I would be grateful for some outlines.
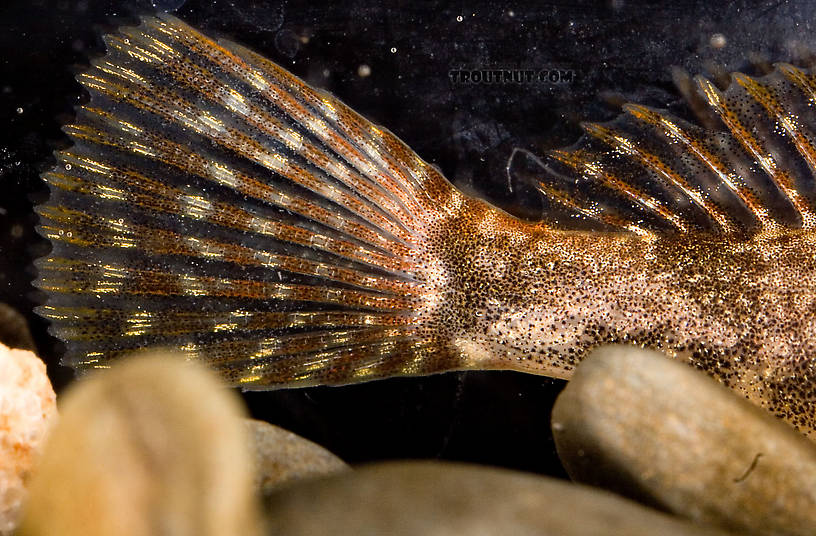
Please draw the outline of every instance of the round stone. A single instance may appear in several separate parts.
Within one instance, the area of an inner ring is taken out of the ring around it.
[[[577,536],[625,534],[631,536],[724,535],[719,531],[694,525],[658,512],[604,491],[549,478],[507,470],[470,465],[434,462],[392,462],[369,465],[329,477],[306,481],[277,491],[267,500],[270,535],[303,536],[333,536],[337,534],[352,534],[356,536],[460,536],[464,534],[484,536]]]
[[[745,400],[701,372],[656,352],[632,347],[612,346],[599,349],[578,366],[571,380],[558,399],[552,413],[552,428],[558,452],[570,476],[577,481],[601,486],[689,518],[747,534],[777,534],[800,535],[816,533],[816,445],[787,424]]]
[[[291,432],[263,421],[248,419],[246,423],[255,460],[255,485],[262,495],[267,495],[279,488],[301,480],[332,474],[350,469],[348,465],[339,458],[324,448]]]
[[[46,373],[45,364],[30,351],[13,350],[0,343],[0,535],[4,536],[12,533],[17,524],[25,498],[28,479],[47,432],[56,418],[56,396]]]
[[[245,412],[239,397],[223,385],[210,371],[172,355],[160,354],[127,359],[74,383],[61,401],[61,418],[50,435],[31,484],[29,501],[20,530],[20,536],[46,535],[77,536],[148,536],[158,534],[189,536],[238,534],[258,536],[261,520],[252,484],[252,464],[244,420]]]

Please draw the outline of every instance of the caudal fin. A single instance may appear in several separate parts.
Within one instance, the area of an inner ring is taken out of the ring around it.
[[[460,202],[461,194],[392,134],[371,124],[330,95],[315,90],[275,64],[232,42],[211,40],[174,17],[163,15],[105,37],[109,52],[78,78],[92,97],[65,129],[75,145],[56,154],[58,165],[43,176],[53,191],[49,202],[39,207],[42,234],[53,242],[53,253],[39,262],[40,286],[50,297],[39,312],[53,321],[52,332],[67,342],[65,362],[79,369],[104,367],[121,354],[146,347],[170,347],[210,364],[233,382],[252,387],[347,383],[389,375],[424,374],[456,367],[427,326],[439,290],[425,253],[439,212]]]

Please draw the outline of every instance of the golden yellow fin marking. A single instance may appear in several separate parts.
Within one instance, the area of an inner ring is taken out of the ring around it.
[[[779,101],[767,87],[740,73],[735,73],[732,78],[747,91],[782,127],[796,146],[798,151],[806,160],[811,170],[816,169],[813,167],[814,147],[807,139],[800,128],[792,123],[793,119],[786,114]],[[782,189],[790,199],[801,216],[804,228],[812,228],[816,223],[816,218],[807,201],[801,195],[788,174],[784,171],[778,173],[782,182]],[[757,150],[762,150],[760,145]],[[773,180],[777,180],[776,175]]]
[[[301,156],[323,171],[338,178],[353,189],[358,183],[345,178],[353,172],[338,160],[330,158],[292,128],[244,97],[228,85],[219,81],[206,69],[193,63],[167,44],[162,43],[156,46],[156,52],[162,55],[162,61],[156,67],[178,84],[206,97],[242,119],[259,130],[282,143],[292,152]],[[391,219],[380,212],[382,208],[391,209],[391,218],[399,215],[389,198],[383,196],[375,197],[373,188],[362,193],[369,194],[369,204],[353,198],[344,192],[333,191],[331,185],[321,178],[310,175],[301,168],[294,167],[291,171],[294,175],[287,177],[316,193],[350,209],[365,219],[404,240],[409,240],[410,234],[401,226],[395,225]],[[96,68],[109,75],[124,78],[119,67],[107,62],[97,64]],[[112,37],[108,39],[111,46],[123,49],[127,47],[122,38]],[[144,83],[140,84],[145,93],[157,90],[153,86]],[[146,38],[144,33],[130,32],[134,40],[139,36]],[[184,109],[192,109],[187,104]],[[160,42],[151,38],[151,42]]]
[[[386,341],[334,349],[307,355],[295,355],[282,362],[262,362],[250,367],[250,372],[242,376],[239,382],[245,388],[260,389],[289,384],[296,382],[303,386],[323,384],[327,378],[344,378],[343,384],[375,379],[383,376],[383,371],[386,367],[395,365],[395,356],[412,356],[402,361],[401,375],[416,375],[427,374],[434,370],[428,366],[433,363],[432,357],[438,357],[439,349],[439,342],[432,339],[404,340]],[[219,369],[229,377],[230,369]]]
[[[111,174],[124,188],[86,181],[77,177],[51,172],[44,174],[43,178],[50,184],[63,189],[111,200],[125,201],[139,207],[171,214],[182,214],[224,227],[256,233],[307,247],[314,247],[350,259],[400,272],[407,270],[412,266],[403,261],[368,251],[362,247],[348,242],[336,240],[300,227],[253,215],[231,205],[207,201],[205,207],[198,205],[196,200],[180,192],[174,192],[134,172],[118,170]],[[65,158],[67,154],[60,155]]]
[[[150,335],[158,335],[164,337],[174,337],[204,332],[247,335],[252,331],[306,327],[318,325],[327,328],[372,327],[393,327],[415,325],[419,323],[415,315],[390,313],[350,311],[342,312],[304,311],[292,312],[239,309],[224,311],[213,311],[195,310],[190,311],[141,309],[137,311],[118,309],[99,309],[45,305],[40,308],[40,314],[47,318],[68,323],[58,325],[59,336],[78,341],[108,341],[115,334],[128,338]]]
[[[355,114],[330,96],[316,92],[289,73],[273,63],[259,56],[247,53],[248,57],[257,62],[257,67],[266,78],[272,81],[265,91],[285,110],[297,120],[309,127],[311,132],[332,148],[349,160],[368,177],[386,189],[400,201],[408,214],[414,217],[425,212],[415,189],[405,187],[411,183],[411,177],[403,171],[397,156],[377,151],[371,138],[371,130],[362,127]],[[331,129],[325,119],[319,117],[296,100],[291,94],[296,94],[304,100],[307,105],[328,115],[333,123],[343,125],[343,137]],[[386,173],[381,172],[372,162],[385,168]],[[400,181],[394,180],[391,176],[398,177]]]
[[[727,188],[741,200],[763,226],[771,226],[775,224],[768,214],[766,209],[751,192],[737,183],[735,178],[731,177],[732,172],[693,135],[684,131],[679,125],[660,114],[644,106],[632,104],[625,104],[624,110],[637,119],[658,129],[671,139],[680,142],[689,149],[690,153],[714,173]],[[735,232],[736,228],[732,222],[728,220],[729,215],[714,203],[704,194],[695,189],[682,176],[662,165],[662,171],[692,199],[705,209],[706,213],[719,223],[724,232]],[[650,158],[649,162],[659,162],[658,158]]]
[[[203,55],[219,53],[217,60],[225,50],[234,54],[229,61],[222,61],[221,65],[227,69],[242,65],[243,69],[234,73],[254,86],[319,138],[358,168],[378,186],[397,196],[406,208],[411,222],[413,217],[435,207],[437,203],[458,194],[446,179],[416,156],[416,154],[390,133],[372,125],[358,114],[330,95],[316,91],[287,71],[259,55],[235,43],[223,42],[224,48],[216,49],[208,39],[187,27],[181,28],[178,20],[170,21],[177,26],[175,37]],[[350,144],[322,118],[294,99],[293,95],[300,97],[306,104],[336,125],[342,125],[342,133],[356,143]],[[389,171],[385,175],[371,165],[372,160]],[[395,182],[391,174],[401,180]]]
[[[698,77],[697,81],[707,100],[728,127],[732,134],[757,161],[762,168],[780,189],[796,210],[803,222],[813,222],[814,215],[807,203],[796,187],[789,171],[781,168],[770,153],[765,148],[765,144],[751,133],[750,128],[743,124],[736,113],[729,106],[718,89],[714,87],[712,83],[702,77]]]
[[[373,327],[333,330],[325,330],[257,338],[252,336],[243,337],[239,340],[231,340],[197,345],[199,351],[205,350],[207,364],[215,365],[224,364],[235,359],[235,356],[245,356],[249,362],[264,359],[330,350],[334,348],[396,340],[407,340],[414,337],[417,329],[414,325],[394,328]]]
[[[39,215],[55,223],[42,225],[45,236],[51,240],[65,242],[82,247],[134,247],[145,253],[153,255],[173,255],[235,263],[246,266],[256,266],[287,271],[293,273],[319,277],[377,291],[395,294],[408,294],[421,293],[420,284],[409,280],[383,277],[323,262],[318,262],[295,256],[274,253],[206,238],[200,238],[136,224],[121,218],[117,219],[94,216],[61,207],[43,207]]]
[[[589,166],[587,160],[581,152],[556,151],[549,154],[578,172],[599,180],[613,190],[623,193],[632,201],[649,211],[658,215],[671,224],[680,232],[686,232],[688,228],[677,214],[668,209],[644,190],[628,182],[604,167],[598,166]],[[646,158],[646,152],[625,139],[613,130],[599,124],[584,124],[584,128],[586,132],[623,152],[632,156],[640,156],[640,161]]]
[[[416,306],[416,300],[410,297],[395,297],[369,292],[331,287],[279,283],[266,281],[174,273],[156,269],[140,269],[115,263],[95,264],[50,257],[41,266],[46,282],[41,285],[42,289],[57,292],[83,294],[100,294],[115,293],[119,295],[202,296],[244,298],[258,300],[284,300],[334,304],[384,310],[410,310]]]
[[[300,386],[321,385],[332,382],[336,385],[387,376],[383,371],[385,365],[393,365],[396,359],[401,366],[401,375],[429,374],[435,371],[429,364],[429,358],[439,356],[438,346],[439,342],[429,338],[419,338],[409,331],[398,333],[370,342],[363,342],[315,351],[306,351],[298,353],[275,352],[273,338],[247,339],[217,342],[188,342],[174,347],[174,351],[181,353],[188,358],[205,362],[229,381],[248,389],[265,389],[290,385],[297,382]],[[87,368],[107,368],[112,361],[132,353],[135,348],[124,348],[101,352],[90,352],[80,364]]]
[[[768,88],[751,78],[740,73],[734,74],[736,80],[782,127],[791,139],[812,173],[816,176],[816,146],[811,140],[806,127],[800,123],[799,119],[790,115],[775,96],[771,94]],[[779,71],[808,97],[811,103],[816,102],[816,87],[813,83],[812,78],[796,67],[784,63],[776,65]],[[797,201],[805,205],[805,210],[802,214],[803,222],[803,227],[811,228],[816,226],[816,219],[806,200],[800,199],[797,191]]]
[[[782,74],[799,88],[812,106],[816,105],[816,84],[813,78],[800,69],[788,64],[781,63],[776,66]],[[807,161],[812,170],[816,175],[816,147],[810,140],[808,136],[803,134],[799,129],[805,127],[802,123],[797,121],[794,125],[791,121],[787,121],[782,124],[787,129],[794,126],[793,131],[788,133],[796,140],[798,150],[799,148],[802,155]],[[781,113],[784,117],[784,108]],[[774,112],[776,115],[776,108]]]
[[[569,195],[542,181],[538,181],[535,187],[548,198],[590,219],[595,220],[614,228],[622,230],[626,230],[646,238],[654,238],[654,233],[637,224],[609,212],[603,211],[601,207],[589,207],[577,202]],[[564,153],[555,150],[552,155],[554,158],[559,159]]]
[[[296,100],[292,94],[297,94],[317,110],[325,110],[322,99],[312,90],[292,75],[257,55],[231,43],[225,43],[228,49],[196,32],[176,19],[167,18],[161,21],[155,20],[146,23],[151,27],[186,45],[194,52],[210,59],[225,70],[252,85],[273,104],[277,106],[350,163],[367,177],[371,184],[355,183],[355,189],[370,190],[371,186],[394,195],[406,208],[399,212],[399,219],[406,227],[415,225],[419,207],[414,198],[415,192],[408,191],[387,173],[383,173],[371,165],[372,159],[342,137],[321,118],[317,116]],[[363,138],[349,130],[343,132],[359,146]],[[388,169],[402,179],[407,178],[398,173],[399,167],[392,162]],[[378,158],[380,164],[384,159]],[[352,126],[344,124],[344,128]]]
[[[305,169],[270,151],[248,136],[215,125],[214,120],[207,121],[193,117],[192,105],[179,99],[172,92],[151,88],[151,93],[156,93],[157,97],[144,93],[132,91],[109,81],[101,84],[99,79],[85,76],[79,80],[85,85],[113,98],[151,112],[173,122],[183,117],[182,123],[199,133],[252,160],[311,190],[320,191],[323,196],[343,206],[348,206],[365,215],[366,211],[361,209],[362,204],[354,198],[332,190],[319,178],[312,175]],[[112,145],[159,160],[183,169],[193,164],[185,162],[182,156],[162,150],[161,143],[154,148],[146,145],[150,137],[141,142],[133,141],[126,143],[107,136]],[[338,216],[312,204],[301,203],[300,210],[307,217],[328,225],[339,220]],[[100,138],[103,134],[81,126],[68,126],[66,132],[79,138],[101,143]],[[257,180],[253,185],[256,191],[261,188],[262,199],[271,203],[285,204],[287,199],[268,187],[264,188]],[[401,248],[400,244],[392,242],[394,248]],[[85,128],[86,133],[80,134],[79,128]],[[402,245],[403,252],[409,250]],[[183,116],[179,115],[179,111],[185,112]],[[374,233],[367,232],[369,238]],[[89,107],[89,113],[95,111]]]
[[[211,159],[206,159],[183,145],[175,143],[156,134],[143,132],[132,138],[124,130],[122,137],[113,137],[83,126],[69,125],[63,130],[79,139],[116,147],[126,150],[133,150],[133,143],[139,143],[143,155],[198,176],[226,186],[246,195],[289,210],[341,232],[349,234],[362,241],[399,256],[407,256],[411,250],[402,243],[391,240],[377,232],[344,216],[336,210],[330,210],[300,197],[289,194],[267,183],[263,183],[238,171],[231,171],[227,165]],[[94,108],[84,107],[86,113],[103,118],[114,128],[120,128],[119,122],[106,112]],[[338,196],[341,201],[345,201],[347,196],[342,193]]]
[[[400,272],[407,271],[413,266],[408,261],[377,253],[357,244],[319,234],[302,227],[286,224],[280,221],[251,214],[234,205],[207,200],[205,206],[198,206],[197,201],[178,189],[131,170],[118,169],[112,164],[106,166],[106,171],[100,172],[98,167],[91,166],[66,151],[58,155],[63,162],[83,168],[92,173],[102,175],[104,180],[92,182],[76,176],[64,173],[48,172],[42,176],[51,185],[76,192],[112,200],[125,201],[139,207],[160,212],[184,215],[217,225],[272,237],[280,240],[318,249],[346,258]],[[114,140],[106,140],[101,133],[94,133],[97,137],[95,143],[115,145]],[[73,136],[82,139],[78,130]]]

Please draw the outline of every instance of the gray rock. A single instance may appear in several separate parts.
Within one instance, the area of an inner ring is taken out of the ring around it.
[[[27,323],[24,317],[17,311],[4,303],[0,303],[0,343],[12,348],[37,351]]]
[[[500,469],[434,462],[393,462],[366,466],[347,473],[301,483],[278,491],[267,500],[271,535],[302,536],[344,535],[367,536],[462,536],[508,536],[649,535],[712,535],[725,533],[704,528],[676,519],[603,491],[549,478]]]
[[[326,449],[291,432],[263,421],[247,420],[246,424],[249,434],[255,461],[255,486],[263,495],[267,495],[276,489],[296,481],[335,473],[349,469],[348,465]]]
[[[259,535],[262,519],[252,485],[252,466],[241,400],[201,366],[184,362],[171,354],[128,359],[75,383],[60,401],[61,417],[47,440],[43,454],[35,468],[19,536],[161,536],[196,536]]]
[[[607,347],[597,350],[581,364],[557,401],[552,414],[552,427],[559,455],[573,480],[605,487],[692,519],[749,534],[816,535],[816,445],[778,419],[736,395],[706,375],[658,353],[630,347]]]

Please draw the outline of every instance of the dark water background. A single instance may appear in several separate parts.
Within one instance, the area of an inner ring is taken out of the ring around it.
[[[389,128],[461,188],[478,194],[517,215],[536,219],[542,208],[537,192],[521,181],[509,181],[505,169],[514,147],[539,153],[577,141],[580,120],[605,121],[617,115],[615,104],[627,100],[667,107],[682,116],[689,116],[672,82],[669,68],[675,64],[692,73],[753,69],[751,62],[802,60],[805,48],[816,49],[812,23],[816,10],[815,2],[669,2],[658,4],[620,0],[609,2],[397,2],[375,6],[368,2],[270,2],[154,0],[121,1],[105,0],[4,0],[0,8],[0,299],[26,315],[39,351],[58,390],[69,384],[72,372],[59,366],[61,343],[47,334],[46,323],[31,311],[43,299],[30,284],[36,274],[30,261],[48,251],[48,244],[35,234],[33,204],[48,195],[37,175],[51,164],[51,152],[67,143],[58,126],[72,118],[72,107],[84,97],[72,75],[105,50],[99,35],[156,10],[170,10],[207,34],[227,37],[252,47],[317,86],[327,89],[370,119]],[[549,412],[563,382],[508,372],[471,372],[423,378],[397,379],[340,388],[316,388],[245,395],[254,415],[288,428],[327,447],[351,463],[393,458],[437,458],[471,461],[563,476],[549,433]],[[487,69],[559,72],[560,81],[489,84],[452,83],[450,71]]]

